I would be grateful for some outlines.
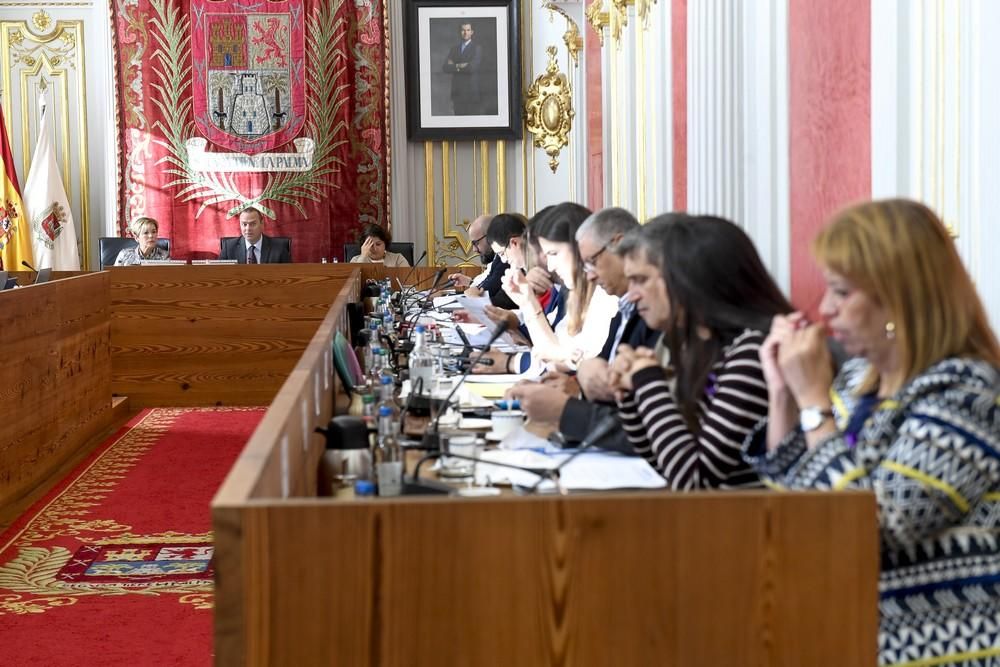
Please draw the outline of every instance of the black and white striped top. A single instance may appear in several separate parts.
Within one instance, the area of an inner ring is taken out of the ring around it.
[[[768,395],[758,352],[766,336],[762,332],[747,329],[734,339],[713,367],[713,378],[699,404],[698,412],[701,430],[697,436],[690,431],[675,401],[664,369],[659,367],[646,368],[633,374],[633,391],[619,405],[621,422],[634,449],[664,476],[670,489],[683,490],[761,486],[758,475],[741,457],[743,439],[768,413]]]

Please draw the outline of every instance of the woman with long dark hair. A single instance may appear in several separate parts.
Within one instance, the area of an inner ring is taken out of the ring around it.
[[[769,275],[749,237],[735,224],[717,217],[668,214],[655,218],[623,239],[616,251],[624,256],[629,292],[647,325],[663,332],[659,351],[620,347],[611,369],[611,382],[617,393],[622,423],[636,451],[648,459],[674,489],[721,488],[759,485],[758,475],[741,458],[742,439],[768,414],[767,389],[758,353],[774,316],[792,312],[792,307]]]
[[[572,369],[581,361],[599,355],[606,338],[609,324],[617,311],[617,299],[587,280],[575,235],[578,228],[592,213],[585,207],[568,202],[554,206],[535,217],[527,230],[533,242],[537,241],[541,254],[540,260],[562,283],[561,297],[565,304],[564,312],[557,316],[554,323],[548,318],[524,274],[511,268],[504,277],[504,289],[519,307],[532,344],[531,356],[523,355],[511,360],[506,365],[507,370],[523,372],[533,363]]]

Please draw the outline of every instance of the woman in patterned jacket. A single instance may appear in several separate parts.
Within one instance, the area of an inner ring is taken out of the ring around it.
[[[863,489],[874,491],[879,511],[881,553],[879,658],[882,665],[1000,665],[1000,350],[980,300],[944,225],[931,210],[914,201],[890,200],[859,204],[837,214],[814,242],[814,252],[828,284],[819,310],[825,324],[809,324],[801,313],[777,319],[760,353],[768,385],[769,417],[745,442],[745,457],[770,485],[780,488]],[[854,358],[834,379],[824,340],[827,328]]]

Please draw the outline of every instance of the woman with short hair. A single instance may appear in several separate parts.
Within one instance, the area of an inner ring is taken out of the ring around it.
[[[388,267],[410,267],[409,261],[401,254],[386,250],[391,244],[391,238],[384,228],[371,223],[364,226],[359,239],[361,243],[360,254],[350,259],[350,263],[380,263]]]
[[[861,203],[837,213],[814,241],[813,251],[828,284],[819,309],[823,323],[811,323],[800,313],[777,319],[760,355],[768,379],[770,418],[745,443],[745,457],[773,487],[794,489],[861,489],[873,491],[878,505],[881,549],[879,659],[881,664],[979,665],[1000,663],[1000,348],[975,288],[945,226],[931,210],[918,202],[898,199]],[[825,336],[828,329],[854,358],[833,378]]]
[[[120,251],[115,260],[114,266],[140,265],[143,260],[164,260],[169,259],[169,252],[157,245],[158,237],[158,223],[154,218],[142,216],[136,219],[131,226],[137,245]]]

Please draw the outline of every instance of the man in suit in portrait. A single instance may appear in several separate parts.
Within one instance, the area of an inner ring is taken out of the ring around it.
[[[279,243],[263,234],[264,220],[259,210],[252,208],[248,208],[241,213],[239,217],[241,236],[222,240],[220,260],[235,259],[240,264],[279,263],[290,263],[291,259],[288,245]]]
[[[460,27],[461,42],[450,50],[443,68],[444,72],[452,74],[451,96],[454,116],[481,115],[480,74],[482,59],[482,50],[480,44],[473,39],[474,31],[471,23],[462,23]]]

